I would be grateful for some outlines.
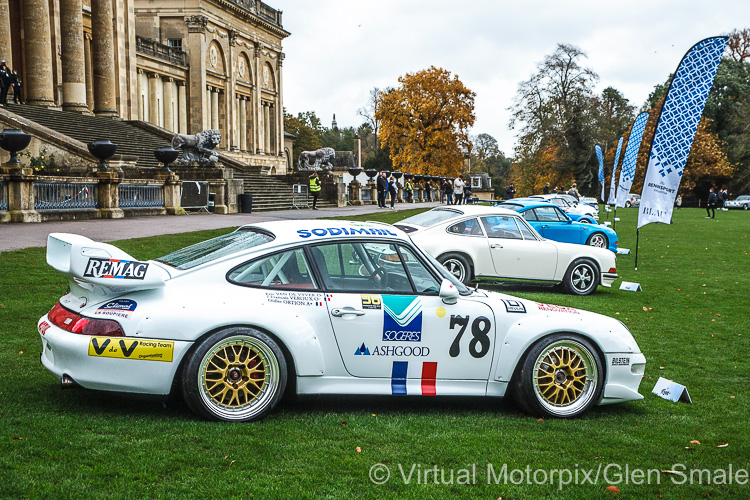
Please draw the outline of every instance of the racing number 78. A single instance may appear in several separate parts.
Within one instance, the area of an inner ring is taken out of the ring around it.
[[[491,323],[489,319],[483,316],[476,317],[471,325],[471,333],[473,338],[469,343],[469,352],[471,356],[478,359],[483,357],[489,352],[490,346],[490,339],[488,335],[491,328]],[[460,328],[449,350],[450,357],[457,357],[460,353],[460,341],[470,321],[470,316],[452,315],[450,319],[449,328],[454,330],[457,324]]]

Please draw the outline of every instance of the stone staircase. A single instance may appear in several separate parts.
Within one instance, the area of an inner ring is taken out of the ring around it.
[[[294,202],[292,196],[293,186],[284,178],[272,176],[241,172],[235,169],[234,176],[235,179],[242,179],[244,188],[244,193],[253,195],[253,211],[263,211],[286,210],[292,208]],[[336,203],[332,201],[327,201],[319,198],[317,205],[320,208],[329,208],[336,207]],[[304,195],[295,194],[297,207],[304,207],[305,202]],[[312,205],[312,197],[309,201],[310,208]]]

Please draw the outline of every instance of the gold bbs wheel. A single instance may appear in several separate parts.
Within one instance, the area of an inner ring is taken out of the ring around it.
[[[232,329],[212,335],[198,348],[186,366],[185,374],[187,378],[185,388],[186,401],[197,413],[212,419],[230,421],[245,421],[258,420],[274,407],[280,398],[286,383],[286,367],[283,355],[274,341],[264,333],[249,329]]]
[[[531,348],[525,359],[515,382],[514,391],[522,400],[522,406],[532,413],[552,417],[567,418],[580,415],[598,401],[602,390],[604,375],[600,359],[595,349],[587,340],[571,335],[557,334],[544,339]]]

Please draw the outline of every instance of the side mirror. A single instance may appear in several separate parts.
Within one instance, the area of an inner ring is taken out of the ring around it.
[[[458,290],[455,285],[448,280],[444,279],[441,284],[439,292],[439,296],[445,304],[451,305],[457,303],[459,295]]]

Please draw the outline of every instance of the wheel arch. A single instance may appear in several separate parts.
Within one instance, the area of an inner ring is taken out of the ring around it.
[[[460,255],[465,258],[466,258],[469,264],[471,275],[471,279],[475,279],[475,258],[469,253],[464,250],[450,250],[439,253],[436,257],[438,261],[446,255],[451,254],[455,254]]]

